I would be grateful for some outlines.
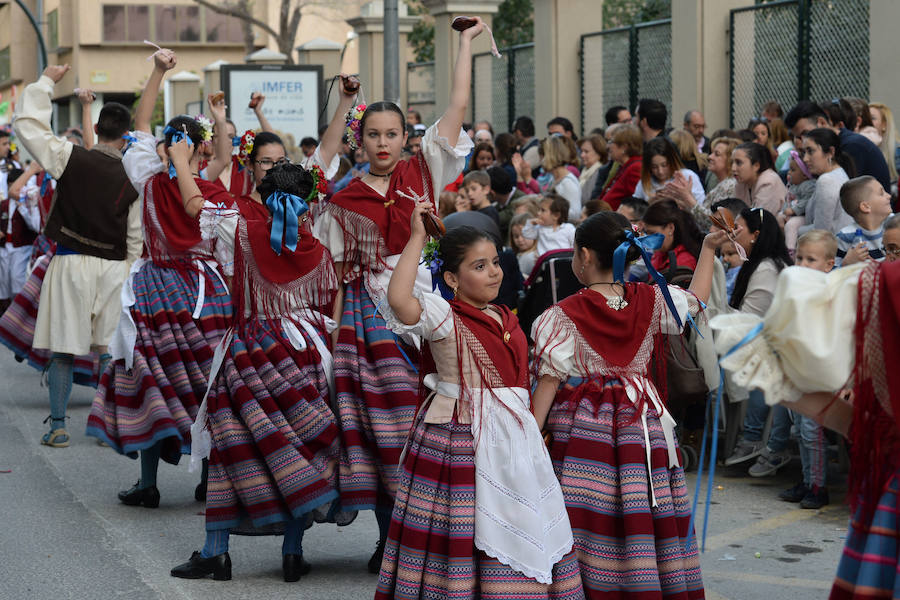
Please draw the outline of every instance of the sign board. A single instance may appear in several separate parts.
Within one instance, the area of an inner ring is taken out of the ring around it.
[[[220,69],[222,86],[225,94],[228,116],[235,123],[238,136],[248,129],[257,130],[259,125],[256,115],[248,106],[252,93],[257,92],[264,94],[263,113],[276,131],[293,135],[298,143],[304,136],[318,138],[319,118],[321,107],[323,69],[321,65],[222,65]]]

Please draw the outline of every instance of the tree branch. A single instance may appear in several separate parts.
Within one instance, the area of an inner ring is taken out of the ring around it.
[[[208,0],[194,0],[194,2],[211,10],[217,13],[237,18],[256,26],[265,31],[276,39],[280,36],[276,31],[265,22],[255,18],[247,11],[232,5],[226,4],[222,5],[216,4]]]

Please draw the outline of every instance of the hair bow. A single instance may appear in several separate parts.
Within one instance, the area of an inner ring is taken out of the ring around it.
[[[296,251],[299,235],[299,217],[309,210],[308,204],[300,197],[279,190],[269,195],[265,202],[272,215],[272,220],[270,232],[270,246],[276,254],[281,255],[282,244],[292,252]]]
[[[136,137],[126,133],[121,136],[121,140],[122,139],[126,141],[126,146],[121,150],[123,155],[134,143],[138,141]]]
[[[187,142],[189,146],[194,146],[190,138],[184,130],[178,130],[171,126],[167,125],[163,132],[164,136],[171,134],[171,145],[184,140]],[[170,179],[176,178],[176,171],[174,165],[169,161],[168,172]]]
[[[668,284],[665,279],[652,265],[651,252],[658,250],[664,241],[665,237],[661,232],[638,237],[630,229],[625,230],[627,240],[619,245],[614,252],[613,259],[613,275],[616,282],[624,283],[624,272],[627,254],[630,247],[634,246],[639,250],[650,275],[660,288],[668,307],[680,329],[682,325],[681,319],[675,307],[668,289]]]
[[[790,156],[791,158],[808,179],[813,179],[813,176],[809,170],[809,169],[796,150],[790,150]]]

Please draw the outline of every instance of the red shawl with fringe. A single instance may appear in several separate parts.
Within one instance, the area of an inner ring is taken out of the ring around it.
[[[474,348],[458,338],[457,343],[461,366],[461,353],[464,347],[473,354],[480,371],[485,372],[485,365],[490,365],[502,381],[503,387],[520,387],[529,388],[528,361],[528,345],[526,336],[520,326],[517,318],[508,307],[501,305],[491,305],[500,312],[501,323],[494,319],[490,314],[467,303],[454,300],[450,304],[456,317],[473,333],[480,343],[482,348]],[[485,385],[492,383],[490,378],[482,375]],[[480,355],[483,348],[485,355]]]
[[[873,263],[861,272],[858,287],[857,321],[855,330],[856,350],[854,378],[853,420],[850,432],[852,444],[849,488],[847,497],[852,509],[862,506],[864,524],[873,512],[888,481],[900,467],[900,371],[893,366],[900,354],[900,262]]]
[[[175,178],[170,179],[167,172],[160,172],[147,181],[145,188],[143,212],[144,222],[145,242],[152,260],[158,264],[165,264],[176,258],[212,258],[211,249],[198,248],[202,242],[198,218],[189,216],[185,210],[183,201]],[[195,180],[204,199],[225,206],[231,206],[234,198],[220,186],[196,177]]]
[[[411,196],[419,196],[433,201],[431,173],[421,152],[411,158],[397,163],[391,176],[386,196],[382,196],[360,179],[354,179],[331,199],[327,207],[341,226],[344,233],[344,261],[360,265],[367,269],[382,269],[384,257],[401,253],[410,236],[410,221],[415,202],[397,192]]]
[[[302,223],[300,227],[297,248],[293,253],[283,246],[280,256],[270,246],[270,218],[262,219],[258,207],[267,212],[266,208],[251,200],[244,199],[238,203],[240,214],[235,236],[235,262],[233,292],[236,311],[235,318],[240,322],[244,323],[246,307],[251,316],[256,315],[261,311],[266,318],[289,317],[301,304],[324,313],[330,313],[330,308],[338,283],[330,253],[308,230]]]

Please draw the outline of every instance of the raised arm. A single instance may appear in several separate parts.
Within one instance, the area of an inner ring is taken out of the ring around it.
[[[704,239],[697,265],[693,275],[689,289],[704,304],[708,302],[711,292],[714,269],[714,262],[716,259],[716,249],[720,246],[728,239],[726,233],[721,230],[717,230],[706,235]]]
[[[47,67],[39,80],[26,87],[20,100],[13,125],[13,129],[19,141],[32,157],[54,178],[59,178],[64,171],[72,151],[72,144],[63,138],[55,135],[51,127],[52,105],[51,98],[54,87],[70,69],[69,65],[53,65]]]
[[[259,123],[261,130],[267,132],[274,133],[274,129],[263,113],[262,108],[265,99],[264,95],[258,92],[254,92],[251,96],[251,102],[255,102],[253,109]]]
[[[167,49],[160,49],[153,55],[154,63],[154,68],[149,77],[140,98],[135,114],[135,130],[151,133],[151,122],[160,86],[167,71],[175,67],[178,62],[174,51]]]
[[[82,107],[82,135],[85,149],[91,149],[94,144],[94,134],[91,109],[92,104],[95,99],[94,93],[88,89],[78,89],[76,95]]]
[[[214,122],[214,137],[215,141],[214,158],[207,164],[206,176],[209,181],[215,181],[226,167],[231,163],[232,149],[231,139],[226,134],[226,109],[224,95],[219,100],[214,102],[215,93],[207,96],[209,110]]]
[[[471,44],[473,39],[483,31],[484,25],[480,18],[475,16],[476,24],[460,33],[460,40],[458,53],[453,76],[453,82],[449,105],[445,111],[438,125],[438,134],[448,140],[451,144],[455,145],[465,116],[471,90],[472,54]]]
[[[340,96],[338,105],[331,121],[320,141],[318,151],[323,164],[322,169],[329,165],[340,148],[345,125],[345,115],[353,105],[356,92],[347,92],[347,83],[358,83],[353,76],[345,80],[345,75],[341,74]]]
[[[7,194],[9,198],[19,198],[31,178],[35,176],[41,171],[41,167],[36,160],[33,160],[26,168],[23,174],[8,186]]]
[[[191,171],[190,161],[195,148],[185,139],[172,144],[167,150],[171,161],[176,171],[179,190],[186,213],[193,218],[198,216],[203,205],[204,199]]]
[[[407,325],[414,325],[420,320],[422,313],[422,307],[418,299],[413,296],[413,292],[420,258],[426,242],[426,233],[423,220],[424,215],[433,208],[432,202],[425,201],[416,204],[411,217],[411,234],[409,240],[403,250],[391,277],[387,295],[388,302],[396,317],[403,323]]]

